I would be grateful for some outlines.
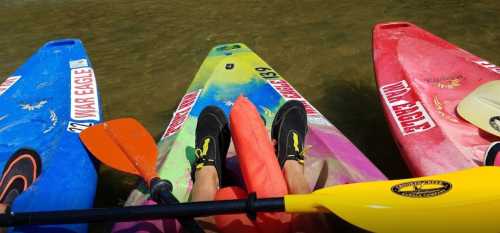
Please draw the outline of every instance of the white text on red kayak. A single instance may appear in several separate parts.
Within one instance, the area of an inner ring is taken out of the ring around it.
[[[411,89],[405,79],[396,83],[385,85],[380,88],[380,91],[386,103],[402,134],[407,135],[415,133],[423,132],[432,128],[436,125],[419,101],[409,101],[403,98],[411,91]]]
[[[479,61],[474,61],[474,63],[475,63],[482,66],[483,67],[493,71],[494,72],[498,74],[500,74],[500,67],[496,66],[496,65],[489,62],[487,61],[481,60]]]

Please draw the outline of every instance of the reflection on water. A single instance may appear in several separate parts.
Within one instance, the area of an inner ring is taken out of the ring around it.
[[[178,102],[211,47],[226,42],[244,42],[285,77],[328,118],[340,129],[386,174],[392,178],[409,176],[390,136],[376,93],[371,57],[371,28],[377,22],[405,20],[415,23],[473,53],[496,64],[500,64],[500,55],[497,50],[500,33],[498,20],[500,5],[495,1],[448,1],[444,2],[387,0],[383,1],[291,1],[287,0],[265,1],[167,1],[154,0],[134,1],[109,0],[66,1],[0,0],[0,77],[6,77],[41,45],[48,40],[65,37],[80,38],[85,44],[94,65],[102,98],[105,119],[129,116],[137,118],[157,137],[161,134]],[[99,189],[96,202],[97,206],[116,206],[123,202],[136,179],[102,168]],[[93,231],[105,231],[105,226],[96,226]]]

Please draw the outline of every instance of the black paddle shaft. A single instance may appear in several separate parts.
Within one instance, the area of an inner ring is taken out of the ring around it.
[[[195,202],[165,205],[143,206],[138,206],[115,208],[104,208],[38,212],[25,212],[17,213],[9,212],[5,214],[0,214],[0,227],[27,225],[67,224],[105,222],[137,221],[170,218],[176,218],[195,217],[224,214],[245,213],[249,214],[259,212],[282,212],[285,210],[283,197],[274,198],[256,199],[252,200],[248,199],[217,201]]]

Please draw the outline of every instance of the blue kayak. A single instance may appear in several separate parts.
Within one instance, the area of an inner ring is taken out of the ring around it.
[[[79,133],[84,129],[102,120],[99,97],[94,72],[81,41],[74,39],[66,39],[48,42],[11,75],[0,84],[0,169],[3,169],[0,184],[0,202],[10,205],[13,212],[41,211],[90,208],[93,204],[97,181],[97,171],[96,162],[86,150],[79,139]],[[13,232],[87,232],[87,224],[73,224],[71,225],[51,225],[18,227],[8,229]]]

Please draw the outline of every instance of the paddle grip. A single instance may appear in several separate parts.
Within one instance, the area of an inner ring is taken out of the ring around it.
[[[153,200],[161,205],[165,205],[176,204],[180,202],[176,198],[171,192],[173,188],[171,182],[167,180],[163,180],[159,178],[152,178],[150,185],[150,189]],[[183,217],[177,219],[185,230],[192,233],[203,233],[204,231],[193,218]]]

